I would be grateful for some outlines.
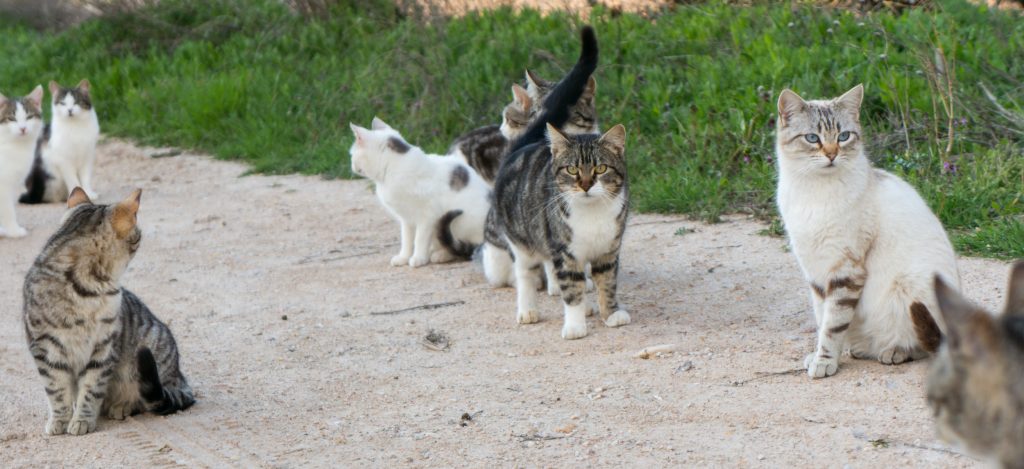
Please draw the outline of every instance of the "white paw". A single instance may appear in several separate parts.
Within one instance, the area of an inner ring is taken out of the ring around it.
[[[561,294],[561,290],[557,282],[552,279],[548,279],[547,284],[547,288],[546,288],[548,296],[557,296]]]
[[[131,415],[132,406],[128,404],[118,404],[111,407],[108,411],[108,418],[115,420],[123,420]]]
[[[90,422],[84,419],[76,419],[69,424],[67,429],[67,433],[73,435],[83,435],[96,429],[96,421]]]
[[[0,233],[4,236],[10,238],[20,238],[24,237],[29,233],[26,229],[20,226],[15,226],[15,227],[2,230]]]
[[[587,336],[587,327],[585,322],[574,323],[566,322],[563,326],[561,334],[563,339],[569,340],[578,339]]]
[[[805,357],[804,364],[808,371],[808,375],[812,378],[822,378],[834,375],[838,370],[838,358],[820,358],[817,353],[811,353]]]
[[[59,420],[51,418],[47,422],[44,430],[44,434],[49,435],[60,435],[65,433],[67,429],[68,425],[68,421]]]
[[[401,266],[408,265],[409,261],[409,256],[404,255],[400,254],[395,256],[390,260],[391,265],[396,267]]]
[[[433,252],[430,257],[430,263],[446,263],[451,262],[456,259],[451,253],[444,249],[440,249]]]
[[[897,365],[911,360],[911,356],[906,349],[899,347],[891,347],[883,350],[879,355],[878,359],[880,363],[887,365]]]
[[[607,318],[605,321],[606,326],[611,327],[617,327],[625,325],[631,323],[631,318],[627,311],[623,310],[618,310]]]
[[[97,201],[99,197],[99,194],[93,190],[85,189],[86,194],[89,198],[89,199],[93,201]]]
[[[528,310],[526,311],[518,311],[516,317],[518,324],[530,324],[539,322],[540,318],[539,313],[535,310]]]
[[[430,260],[429,256],[414,256],[410,258],[408,263],[411,267],[415,268],[423,266],[429,264]]]

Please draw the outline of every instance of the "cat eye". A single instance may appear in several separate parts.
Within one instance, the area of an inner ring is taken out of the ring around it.
[[[577,167],[573,166],[570,166],[566,168],[566,172],[571,175],[577,175],[579,171]]]
[[[818,135],[814,134],[806,134],[805,137],[806,141],[810,143],[815,144],[820,142]]]
[[[601,164],[594,168],[594,173],[600,175],[600,174],[604,174],[607,170],[607,165],[603,164]]]
[[[849,140],[850,136],[850,132],[848,131],[844,131],[839,134],[838,139],[839,142],[843,142]]]

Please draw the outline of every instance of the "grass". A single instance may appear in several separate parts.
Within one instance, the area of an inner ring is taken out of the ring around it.
[[[787,86],[808,98],[835,96],[861,82],[867,87],[863,115],[874,161],[914,183],[949,229],[962,253],[1003,258],[1024,257],[1024,21],[1014,14],[992,11],[960,1],[945,1],[934,10],[864,16],[808,4],[735,7],[719,2],[681,6],[649,18],[596,8],[591,18],[601,41],[598,100],[603,126],[626,124],[634,208],[641,211],[683,213],[714,222],[723,213],[743,211],[774,219],[774,118],[777,93]],[[0,68],[0,91],[21,94],[53,78],[67,84],[90,77],[104,132],[145,143],[199,149],[221,158],[246,160],[257,172],[318,174],[348,178],[349,121],[366,125],[377,114],[427,151],[443,152],[455,136],[474,127],[497,122],[513,81],[520,80],[526,65],[553,79],[571,66],[578,52],[575,32],[582,21],[568,15],[500,10],[454,19],[421,21],[399,14],[389,1],[343,2],[318,20],[297,16],[274,0],[165,1],[139,11],[105,16],[60,33],[42,33],[14,23],[1,24],[4,67]],[[1004,112],[984,96],[979,83],[991,90]]]

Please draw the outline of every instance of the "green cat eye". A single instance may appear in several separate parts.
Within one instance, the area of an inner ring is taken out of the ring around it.
[[[848,131],[844,131],[839,134],[838,139],[839,142],[843,142],[849,140],[850,136],[850,132]]]
[[[594,173],[597,174],[602,174],[606,172],[608,168],[607,169],[607,165],[603,164],[601,164],[594,168]]]
[[[571,175],[575,175],[578,174],[578,168],[574,166],[570,166],[566,168],[567,173]]]
[[[805,137],[806,141],[813,144],[821,142],[817,134],[806,134]]]

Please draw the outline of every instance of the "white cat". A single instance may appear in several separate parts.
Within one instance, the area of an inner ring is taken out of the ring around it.
[[[887,172],[873,167],[865,153],[859,118],[863,87],[859,85],[838,98],[831,100],[805,101],[789,89],[782,92],[778,100],[777,149],[779,177],[777,201],[794,252],[807,281],[818,328],[817,349],[804,360],[810,376],[817,379],[837,373],[839,358],[847,347],[855,358],[874,358],[885,364],[897,364],[924,356],[938,347],[941,336],[937,302],[933,287],[934,275],[939,275],[949,284],[958,289],[959,277],[954,251],[940,222],[910,184]]]
[[[74,88],[64,88],[52,80],[48,85],[52,96],[52,118],[48,134],[44,132],[44,139],[40,142],[41,174],[32,178],[28,194],[21,198],[24,203],[56,202],[66,200],[74,187],[82,187],[90,198],[96,200],[97,194],[92,186],[97,144],[100,130],[97,116],[92,104],[89,81],[84,79]]]
[[[15,238],[24,237],[28,231],[18,224],[15,211],[18,197],[25,189],[25,181],[32,168],[36,144],[42,128],[41,106],[43,95],[43,89],[40,84],[28,96],[21,98],[10,98],[0,95],[0,236]]]
[[[457,257],[468,258],[483,240],[484,223],[489,207],[489,187],[479,175],[459,158],[426,154],[423,150],[407,143],[397,131],[379,119],[374,117],[371,130],[350,124],[356,138],[350,150],[353,173],[374,180],[378,199],[401,224],[401,250],[390,260],[393,266],[407,265],[418,267],[432,262],[445,262]]]

